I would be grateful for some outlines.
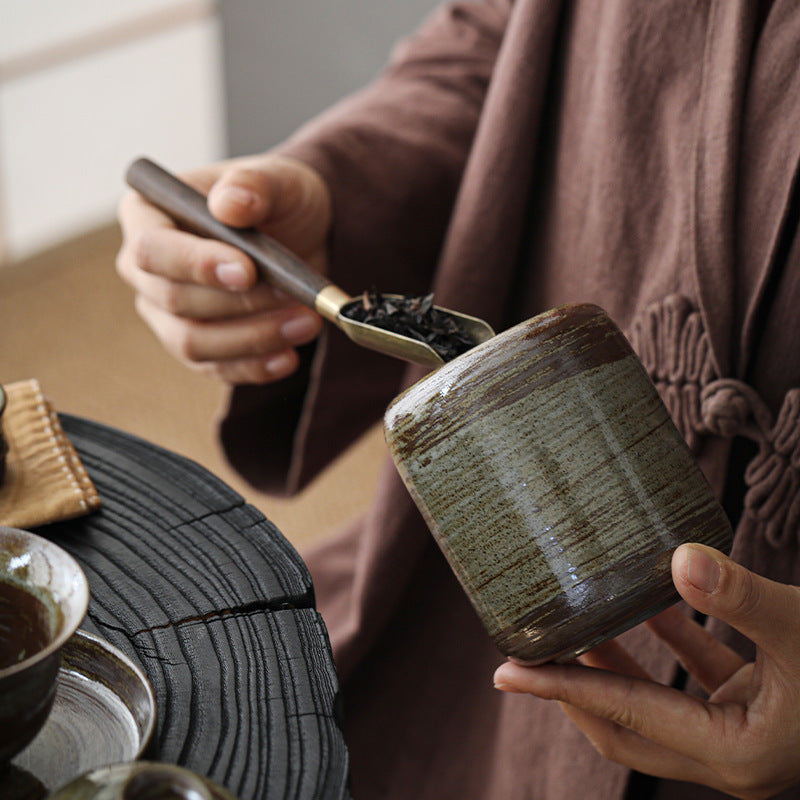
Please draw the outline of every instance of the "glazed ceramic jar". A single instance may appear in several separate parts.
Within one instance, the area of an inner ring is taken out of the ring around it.
[[[503,653],[529,663],[570,659],[646,619],[678,600],[671,578],[670,558],[678,545],[694,540],[727,551],[732,540],[729,523],[647,374],[620,330],[599,307],[583,304],[556,308],[498,335],[439,368],[395,399],[385,414],[385,435],[398,470],[488,631]]]

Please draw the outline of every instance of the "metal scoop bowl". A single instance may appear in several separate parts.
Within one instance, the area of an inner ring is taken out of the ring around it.
[[[352,319],[345,315],[347,308],[362,303],[361,297],[352,298],[272,238],[252,228],[238,229],[225,225],[209,213],[205,196],[147,158],[139,158],[130,165],[126,174],[127,183],[184,228],[200,235],[233,245],[248,255],[269,283],[297,301],[313,309],[340,329],[356,344],[402,360],[433,367],[441,366],[445,361],[431,346],[417,339]],[[483,320],[436,306],[437,311],[452,318],[476,345],[495,336],[491,327]],[[383,295],[400,299],[401,295]]]

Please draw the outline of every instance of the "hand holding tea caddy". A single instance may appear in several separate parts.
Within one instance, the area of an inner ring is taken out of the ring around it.
[[[653,682],[648,673],[616,642],[609,642],[579,658],[582,663],[528,667],[508,661],[495,672],[495,687],[506,692],[524,692],[557,702],[603,756],[647,774],[707,785],[746,800],[770,797],[800,781],[800,627],[800,589],[757,576],[711,548],[692,544],[679,547],[672,560],[673,582],[684,600],[695,610],[728,623],[758,646],[755,662],[748,663],[674,606],[646,623],[673,651],[686,670],[710,696],[705,700]]]

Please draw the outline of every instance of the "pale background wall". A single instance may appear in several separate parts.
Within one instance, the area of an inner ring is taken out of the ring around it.
[[[397,39],[414,30],[438,2],[434,0],[289,0],[225,0],[220,6],[225,62],[225,91],[229,115],[228,138],[230,153],[237,154],[253,152],[280,141],[311,116],[338,98],[360,87],[380,69]]]
[[[395,39],[413,29],[434,4],[433,0],[405,0],[400,4],[375,0],[119,0],[0,0],[0,265],[29,256],[113,220],[126,163],[139,154],[147,154],[178,170],[234,153],[262,149],[278,141],[308,117],[366,81],[378,70]]]

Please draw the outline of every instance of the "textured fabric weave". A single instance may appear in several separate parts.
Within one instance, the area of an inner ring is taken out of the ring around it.
[[[2,420],[4,436],[8,444],[8,450],[5,475],[0,487],[0,524],[25,529],[86,514],[100,505],[98,494],[73,447],[64,433],[55,410],[43,395],[37,380],[31,379],[6,385],[7,404]]]

